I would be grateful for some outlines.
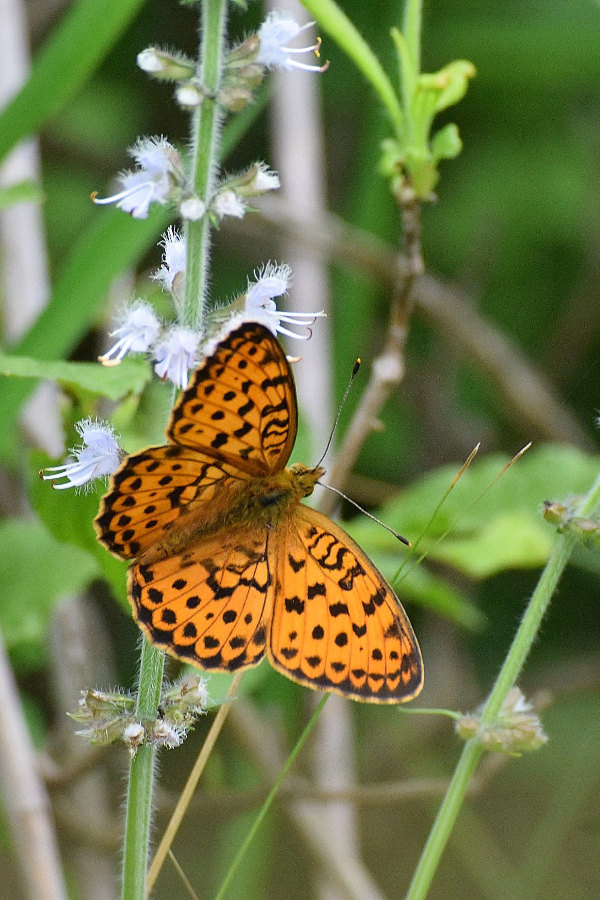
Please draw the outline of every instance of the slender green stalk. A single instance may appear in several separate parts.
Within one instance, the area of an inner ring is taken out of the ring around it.
[[[220,708],[214,719],[208,734],[173,812],[170,820],[148,871],[147,888],[148,893],[152,890],[167,855],[171,853],[171,846],[196,789],[198,782],[231,708],[231,702],[235,698],[244,673],[239,671],[234,677]]]
[[[332,0],[302,0],[302,4],[318,22],[320,27],[331,36],[353,61],[378,94],[393,123],[395,130],[399,135],[404,126],[403,114],[394,88],[376,56],[354,25],[336,3]]]
[[[569,533],[560,535],[528,605],[516,635],[482,713],[481,718],[481,729],[495,722],[508,693],[518,678],[560,578],[578,540],[575,535]],[[478,738],[474,737],[466,743],[420,859],[407,895],[407,900],[422,900],[427,894],[464,799],[468,785],[484,749]],[[588,494],[581,503],[575,514],[582,517],[590,516],[600,504],[600,475]]]
[[[403,24],[403,32],[407,48],[411,59],[413,70],[418,73],[421,68],[421,47],[422,25],[422,4],[423,0],[406,0]]]
[[[153,779],[156,749],[144,743],[138,750],[131,763],[126,806],[126,819],[123,870],[123,885],[122,894],[123,900],[144,900],[152,802]],[[144,639],[141,653],[136,714],[140,720],[156,717],[161,688],[164,663],[164,653],[151,645]]]
[[[391,33],[392,38],[396,44],[400,67],[400,88],[405,119],[405,139],[410,140],[414,133],[414,115],[413,104],[421,68],[422,9],[422,0],[406,0],[403,19],[403,29],[400,33],[395,27]]]
[[[264,802],[234,859],[214,900],[222,900],[259,827],[267,813],[286,776],[318,719],[330,694],[326,694],[319,703],[285,763],[276,781]]]
[[[194,116],[192,128],[191,182],[196,193],[208,206],[218,159],[218,141],[220,133],[220,113],[215,97],[222,69],[227,0],[203,0],[201,7],[201,77],[206,96]],[[146,876],[156,748],[143,744],[132,761],[128,788],[123,878],[123,900],[144,900],[146,893]],[[203,316],[203,306],[208,284],[207,267],[210,237],[210,224],[206,215],[198,221],[187,223],[186,294],[181,319],[184,324],[200,332]],[[140,663],[137,715],[140,720],[156,718],[162,683],[164,653],[144,641]]]
[[[200,79],[205,95],[193,118],[191,139],[192,153],[191,163],[192,169],[191,180],[195,193],[208,207],[214,184],[222,117],[222,113],[216,98],[222,72],[227,14],[227,0],[201,0],[201,14]],[[208,284],[208,265],[211,225],[207,216],[203,216],[197,221],[188,221],[185,228],[187,245],[186,278],[186,291],[182,318],[185,325],[200,332]]]

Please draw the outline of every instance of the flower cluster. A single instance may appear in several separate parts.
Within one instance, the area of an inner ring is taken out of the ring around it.
[[[161,242],[163,249],[162,264],[152,277],[171,297],[177,314],[178,324],[164,323],[147,300],[135,299],[122,310],[110,335],[114,342],[99,359],[106,366],[116,366],[129,354],[148,354],[153,358],[155,374],[182,389],[187,386],[189,373],[225,334],[246,320],[260,321],[274,333],[307,340],[313,323],[324,312],[296,313],[279,311],[274,300],[287,292],[291,274],[288,266],[268,263],[248,282],[247,289],[232,302],[208,313],[202,335],[184,325],[182,313],[185,298],[187,249],[185,238],[173,227],[168,228]],[[216,227],[226,217],[243,218],[253,198],[279,188],[279,178],[264,162],[256,162],[238,174],[222,176],[205,198],[195,195],[186,158],[163,136],[140,138],[129,151],[135,166],[119,175],[119,190],[111,197],[92,196],[95,204],[114,204],[134,218],[147,218],[152,204],[175,206],[184,221],[196,221],[205,216]],[[215,99],[228,110],[243,108],[267,70],[298,68],[321,73],[328,65],[315,66],[299,60],[308,53],[318,55],[321,40],[301,48],[289,45],[315,23],[299,26],[288,14],[272,12],[254,35],[226,53],[221,92]],[[111,426],[87,419],[75,426],[82,440],[63,465],[48,468],[40,475],[59,489],[88,485],[94,478],[107,476],[116,470],[122,456]],[[195,62],[183,54],[152,47],[137,55],[138,66],[158,79],[175,81],[178,100],[185,94],[187,107],[204,98]]]
[[[160,378],[169,380],[182,389],[187,385],[189,371],[198,361],[199,335],[184,326],[164,327],[148,303],[138,300],[121,314],[117,326],[110,334],[118,340],[99,358],[106,365],[116,365],[129,353],[152,353],[155,360],[155,371]],[[209,316],[209,333],[213,324],[228,332],[247,320],[263,322],[274,334],[278,332],[301,339],[310,338],[310,327],[324,312],[308,313],[286,313],[277,309],[274,299],[287,293],[291,272],[288,266],[269,263],[257,272],[253,282],[249,282],[247,291],[232,303],[219,309]],[[177,303],[182,295],[185,285],[185,241],[172,227],[163,237],[163,264],[153,276],[154,280],[171,293]],[[299,334],[287,328],[283,323],[304,327],[307,333]]]
[[[466,740],[476,737],[489,752],[501,752],[515,756],[527,751],[537,750],[548,740],[538,716],[519,688],[515,686],[509,691],[495,723],[489,726],[482,727],[479,709],[474,714],[461,717],[456,724],[456,730],[460,737]]]
[[[140,719],[136,716],[134,696],[128,693],[93,690],[82,691],[77,710],[69,715],[81,726],[77,733],[96,745],[104,745],[120,741],[126,742],[133,757],[142,744],[147,743],[159,747],[173,748],[180,745],[188,732],[192,729],[197,716],[205,714],[209,704],[206,679],[193,675],[186,675],[176,683],[163,689],[160,701],[161,717],[154,719]]]
[[[279,179],[262,164],[257,164],[241,175],[222,181],[208,201],[196,195],[186,179],[185,166],[180,153],[163,137],[139,138],[129,151],[137,167],[119,174],[119,190],[111,196],[100,198],[95,191],[91,198],[98,204],[115,204],[135,218],[147,218],[151,203],[175,205],[184,220],[195,221],[207,214],[218,221],[227,216],[242,218],[247,210],[245,199],[279,188]],[[299,57],[308,54],[319,55],[320,39],[306,47],[290,47],[289,43],[312,26],[313,22],[301,26],[287,13],[272,11],[256,33],[227,53],[220,94],[215,98],[226,110],[239,111],[252,99],[253,93],[268,69],[290,70],[294,68],[317,72],[326,71],[328,63],[318,66],[300,61]],[[204,92],[193,61],[181,53],[150,47],[138,54],[137,63],[141,69],[156,78],[176,82],[176,100],[185,108],[192,108],[202,101]]]

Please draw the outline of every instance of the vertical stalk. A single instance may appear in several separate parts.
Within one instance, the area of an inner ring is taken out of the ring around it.
[[[208,207],[213,189],[218,160],[218,152],[222,115],[216,96],[220,83],[224,52],[227,6],[226,0],[202,0],[201,13],[200,76],[204,97],[193,115],[191,141],[192,151],[190,181],[196,194]],[[205,214],[199,221],[186,223],[185,231],[187,244],[186,279],[186,288],[183,312],[183,324],[197,331],[201,329],[208,284],[208,261],[210,246],[210,220]]]
[[[152,803],[153,780],[156,752],[156,748],[148,744],[143,744],[131,762],[127,795],[122,894],[123,900],[144,900],[146,893],[145,888]],[[150,645],[144,637],[141,651],[138,695],[136,707],[136,717],[140,720],[156,718],[161,688],[164,663],[164,652]]]
[[[222,72],[225,38],[227,0],[201,0],[201,35],[199,71],[205,95],[192,120],[190,171],[189,180],[194,191],[208,207],[218,165],[221,113],[216,98]],[[156,749],[145,743],[138,750],[131,764],[127,799],[122,898],[126,900],[143,900],[146,896],[146,876]],[[200,333],[208,284],[208,264],[210,240],[210,221],[205,214],[199,221],[186,223],[187,256],[186,265],[186,292],[181,319],[183,324]],[[136,712],[139,720],[156,719],[162,683],[165,654],[144,640],[140,662],[139,688]]]
[[[508,693],[518,678],[560,578],[578,540],[574,534],[566,533],[559,536],[522,619],[521,623],[481,715],[481,730],[495,722]],[[414,874],[406,900],[424,900],[427,894],[463,802],[470,779],[484,750],[477,736],[466,743]],[[600,505],[600,475],[574,514],[583,517],[591,515]]]
[[[418,74],[421,68],[421,46],[422,24],[422,8],[423,0],[406,0],[404,13],[403,28],[403,33],[406,44],[411,60],[413,71]]]

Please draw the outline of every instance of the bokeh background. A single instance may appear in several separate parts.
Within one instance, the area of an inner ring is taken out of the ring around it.
[[[541,518],[541,503],[586,491],[598,470],[600,359],[600,3],[587,0],[427,1],[424,16],[423,70],[435,71],[453,59],[469,59],[478,70],[465,98],[439,119],[457,122],[465,146],[461,156],[442,164],[436,199],[422,211],[425,277],[416,288],[402,382],[383,408],[345,486],[350,495],[414,541],[425,527],[429,559],[399,587],[423,647],[427,684],[417,705],[470,711],[486,697],[553,541],[553,528]],[[296,457],[309,462],[319,456],[353,363],[359,355],[365,367],[344,409],[335,441],[341,445],[387,328],[392,264],[402,242],[400,213],[378,169],[380,145],[390,128],[372,90],[331,38],[325,35],[321,56],[332,63],[324,76],[310,76],[309,98],[295,106],[272,80],[234,131],[226,131],[228,172],[262,158],[282,172],[282,199],[265,204],[261,216],[223,225],[214,239],[212,293],[222,300],[241,292],[253,270],[269,259],[297,261],[301,270],[291,303],[328,308],[327,326],[307,346],[287,345],[298,356],[299,409],[305,422]],[[64,717],[81,688],[134,685],[139,636],[123,601],[100,577],[98,558],[90,565],[84,597],[69,584],[75,528],[90,529],[98,495],[43,498],[50,488],[37,483],[41,441],[17,425],[14,381],[3,380],[2,497],[0,623],[47,785],[72,898],[117,897],[122,802],[127,760],[124,748],[87,752]],[[600,585],[597,542],[582,545],[560,585],[519,684],[539,704],[549,743],[533,755],[487,758],[464,808],[431,890],[431,898],[591,898],[600,895]],[[138,224],[88,202],[91,190],[108,193],[114,172],[129,165],[125,150],[141,134],[162,134],[185,146],[188,123],[165,87],[136,69],[135,54],[152,43],[196,53],[195,9],[160,0],[148,0],[62,108],[45,120],[39,136],[43,222],[52,299],[60,302],[28,341],[19,344],[11,331],[9,301],[5,313],[6,350],[90,361],[105,349],[112,311],[130,294],[153,291],[146,276],[161,263],[157,240],[167,219]],[[227,895],[232,898],[397,897],[404,895],[461,746],[449,720],[330,700],[324,726],[303,752]],[[312,710],[314,697],[263,666],[248,675],[173,849],[199,898],[212,898],[263,797]],[[400,2],[340,3],[395,80],[397,68],[388,29],[402,23]],[[162,753],[154,833],[159,837],[211,721],[207,716],[182,748]],[[120,421],[128,450],[161,438],[169,397],[155,390],[130,401]],[[348,526],[391,578],[403,557],[393,539],[343,506]],[[35,57],[76,4],[37,1],[24,5]],[[15,837],[6,818],[0,824],[0,874],[7,897],[26,897],[13,850]],[[112,411],[92,397],[66,392],[55,406],[74,444],[73,422],[83,414]],[[480,440],[480,456],[434,524],[427,524],[453,475]],[[231,7],[232,41],[258,26],[265,10],[253,2],[247,12]],[[158,899],[186,896],[181,880],[168,862],[154,893]],[[534,448],[478,502],[479,494],[529,439]],[[86,279],[65,285],[65,275],[88,241]],[[301,160],[292,163],[281,137],[293,132]],[[316,199],[308,212],[293,205],[303,192]],[[355,893],[335,875],[346,861]],[[227,681],[214,679],[210,694],[223,697]],[[4,234],[3,270],[10,251]],[[316,182],[307,184],[307,159]],[[448,542],[435,542],[450,527]]]

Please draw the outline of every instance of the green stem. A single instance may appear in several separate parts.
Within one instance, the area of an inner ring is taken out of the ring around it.
[[[402,102],[405,119],[406,131],[412,133],[414,126],[413,102],[417,88],[421,65],[422,13],[422,0],[406,0],[403,21],[403,31],[401,35],[393,30],[392,37],[396,42],[398,48],[401,42],[405,54],[400,53],[401,67],[401,86]]]
[[[221,76],[226,22],[227,0],[202,0],[201,19],[200,77],[207,95],[193,116],[190,181],[196,193],[208,206],[213,188],[218,156],[221,114],[215,98]],[[127,800],[123,879],[123,900],[144,900],[146,893],[146,874],[156,749],[144,743],[138,750],[131,764]],[[200,332],[208,281],[207,272],[210,238],[210,222],[206,214],[198,222],[186,222],[187,255],[186,266],[186,293],[181,318],[182,323]],[[144,640],[140,662],[139,687],[136,714],[141,721],[156,719],[161,689],[165,654]]]
[[[422,23],[422,0],[406,0],[403,25],[403,32],[408,52],[411,60],[413,71],[419,75],[421,66],[421,45]]]
[[[320,27],[331,36],[353,61],[378,94],[391,119],[397,134],[401,133],[404,125],[403,114],[394,88],[379,61],[365,40],[345,14],[333,0],[302,0],[302,4],[318,22]]]
[[[153,779],[156,749],[150,745],[143,744],[131,762],[126,807],[126,817],[123,870],[122,900],[144,900],[146,893],[145,889],[152,802]],[[164,653],[151,645],[144,638],[141,654],[136,715],[139,720],[156,718],[162,683]]]
[[[208,207],[213,194],[222,118],[222,111],[216,99],[222,72],[227,16],[227,0],[202,0],[201,13],[200,80],[206,96],[193,115],[191,141],[192,150],[191,167],[191,182],[195,193]],[[208,216],[204,215],[197,221],[187,221],[185,229],[187,248],[186,273],[186,290],[182,316],[183,324],[200,333],[208,286],[208,266],[211,232],[211,224]]]
[[[495,722],[508,693],[518,678],[560,578],[578,540],[574,534],[561,534],[558,539],[532,596],[510,649],[481,715],[481,729]],[[405,900],[422,900],[427,894],[464,799],[468,785],[484,749],[478,738],[474,737],[466,743],[420,859]],[[600,504],[600,475],[574,514],[584,517],[591,515]]]

